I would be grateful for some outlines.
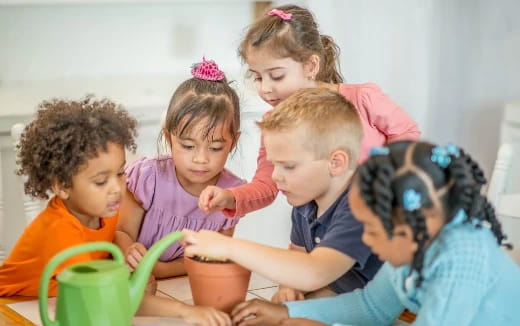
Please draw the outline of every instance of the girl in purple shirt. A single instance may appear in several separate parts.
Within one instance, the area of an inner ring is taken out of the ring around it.
[[[225,163],[229,154],[235,146],[239,137],[240,117],[238,97],[214,62],[203,59],[202,63],[195,65],[191,71],[193,78],[184,81],[174,93],[170,102],[163,127],[162,135],[171,154],[149,158],[141,158],[126,168],[127,190],[120,209],[120,216],[114,241],[124,252],[128,266],[133,271],[146,253],[147,249],[164,236],[176,230],[189,229],[196,230],[207,229],[221,232],[231,237],[238,218],[228,219],[220,212],[205,214],[198,208],[198,197],[205,186],[214,185],[224,188],[239,186],[245,182],[224,168]],[[182,260],[183,250],[176,242],[164,252],[155,266],[138,313],[142,315],[168,316],[179,317],[193,324],[224,326],[231,326],[230,316],[212,307],[202,307],[189,305],[177,300],[154,295],[156,288],[155,278],[162,278],[186,274]]]
[[[235,146],[240,134],[239,130],[240,118],[238,96],[228,84],[224,75],[213,61],[204,60],[190,71],[194,77],[182,83],[174,93],[169,105],[162,133],[171,154],[148,158],[139,159],[127,168],[127,193],[121,208],[121,215],[115,240],[125,254],[127,262],[131,269],[135,268],[146,252],[155,242],[173,231],[185,229],[198,230],[204,229],[220,231],[231,236],[238,218],[228,219],[220,212],[205,214],[198,207],[198,197],[203,189],[210,184],[225,188],[241,185],[245,182],[224,168],[228,155]],[[176,242],[163,253],[153,270],[153,275],[158,278],[170,277],[185,274],[182,258],[184,249]]]

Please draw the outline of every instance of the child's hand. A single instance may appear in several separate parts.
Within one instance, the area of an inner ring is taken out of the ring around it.
[[[225,209],[236,209],[236,201],[231,191],[215,186],[207,186],[200,194],[198,203],[199,207],[204,213],[209,214],[210,212],[219,211]]]
[[[127,264],[129,268],[132,272],[136,269],[139,263],[140,262],[147,251],[143,244],[136,242],[135,242],[126,249],[125,255],[125,259]]]
[[[225,260],[229,258],[228,251],[229,246],[226,244],[231,238],[214,231],[205,230],[201,230],[197,232],[185,229],[181,231],[184,233],[184,237],[182,238],[181,243],[185,248],[184,252],[185,256],[191,257],[196,256],[201,256],[217,260]]]
[[[233,323],[238,326],[257,325],[257,324],[266,325],[276,325],[284,319],[289,318],[287,306],[272,303],[258,299],[254,299],[238,304],[231,313]]]
[[[212,307],[207,307],[186,305],[186,309],[182,314],[181,318],[191,324],[205,326],[230,326],[232,325],[230,316],[223,312]]]
[[[282,321],[279,325],[282,326],[326,326],[326,324],[319,322],[307,319],[299,318],[292,318],[283,320]]]
[[[304,293],[298,290],[291,288],[283,286],[280,286],[279,290],[275,293],[271,299],[271,302],[278,304],[280,304],[289,301],[294,301],[303,300],[305,299],[304,294]]]

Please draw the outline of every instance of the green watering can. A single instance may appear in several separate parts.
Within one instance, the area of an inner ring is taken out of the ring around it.
[[[39,307],[41,319],[44,326],[101,326],[105,325],[116,326],[126,326],[130,325],[143,297],[145,288],[154,265],[161,254],[173,243],[184,235],[178,231],[166,236],[152,246],[148,251],[131,277],[120,249],[114,244],[107,242],[92,242],[67,249],[59,253],[51,259],[44,270],[40,283],[39,294]],[[58,290],[55,321],[50,320],[48,314],[48,292],[49,282],[53,271],[65,260],[75,255],[92,251],[109,251],[115,260],[98,260],[75,264],[66,268],[57,276]]]

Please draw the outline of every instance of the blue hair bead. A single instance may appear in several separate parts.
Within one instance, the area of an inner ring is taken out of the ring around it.
[[[405,211],[413,211],[419,209],[421,206],[421,202],[422,196],[420,193],[413,189],[409,189],[403,192],[403,207]]]
[[[449,153],[445,147],[439,146],[437,146],[432,149],[431,160],[431,161],[435,163],[442,168],[446,168],[451,162],[451,158],[449,155]]]
[[[460,151],[458,147],[454,144],[452,143],[450,143],[446,145],[445,148],[448,153],[449,154],[455,157],[459,157],[460,155]]]
[[[388,155],[390,151],[388,147],[384,146],[380,147],[372,147],[370,150],[370,156],[381,155]]]

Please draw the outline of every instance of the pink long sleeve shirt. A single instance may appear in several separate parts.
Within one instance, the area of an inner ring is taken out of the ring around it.
[[[373,83],[363,84],[339,84],[338,92],[351,102],[357,110],[361,121],[364,135],[361,146],[359,163],[363,162],[369,155],[370,147],[381,146],[387,143],[400,140],[415,140],[419,138],[420,132],[416,123],[401,107],[396,104]],[[262,208],[273,202],[277,194],[278,190],[271,177],[273,166],[266,158],[266,152],[262,138],[257,161],[257,169],[252,181],[245,185],[229,189],[234,195],[236,202],[236,210],[224,210],[224,214],[229,217],[243,216],[248,213]]]

